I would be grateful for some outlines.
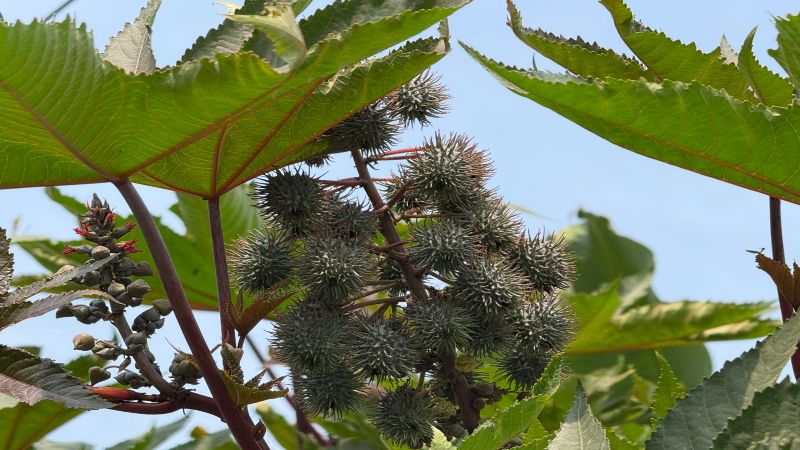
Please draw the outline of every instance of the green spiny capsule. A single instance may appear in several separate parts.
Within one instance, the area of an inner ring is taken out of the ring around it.
[[[327,230],[329,235],[345,240],[350,240],[362,242],[373,240],[377,231],[377,216],[371,212],[370,207],[362,203],[346,200],[342,196],[336,195],[328,201],[327,212]]]
[[[389,106],[402,122],[404,126],[408,126],[416,122],[423,126],[430,125],[430,119],[439,117],[448,111],[444,103],[450,98],[445,88],[440,82],[440,77],[427,71],[389,95]]]
[[[468,353],[478,356],[488,356],[504,350],[510,343],[511,332],[511,328],[508,323],[505,314],[496,314],[476,313],[472,311],[476,326],[475,331],[471,334],[471,338],[465,349]]]
[[[292,236],[305,235],[315,232],[317,228],[322,222],[324,210],[324,196],[322,188],[319,184],[317,179],[304,172],[292,172],[287,169],[268,174],[254,182],[254,196],[257,206],[264,217],[272,219],[283,231]]]
[[[460,135],[453,135],[447,138],[437,133],[433,140],[426,141],[417,157],[408,161],[404,171],[410,182],[410,189],[412,193],[436,205],[462,204],[475,196],[476,191],[482,190],[485,182],[491,174],[491,167],[483,152],[478,151],[468,138]]]
[[[359,291],[370,271],[372,260],[371,256],[364,247],[326,236],[322,236],[312,240],[307,240],[301,253],[297,267],[302,267],[301,277],[304,283],[315,297],[329,300],[333,306],[339,306],[345,303],[348,297]]]
[[[412,209],[419,208],[424,206],[423,202],[414,192],[409,190],[410,185],[410,181],[405,170],[401,167],[399,172],[392,181],[386,182],[383,195],[387,203],[394,198],[391,210],[399,214]],[[402,196],[394,200],[396,195]],[[399,192],[406,187],[402,193]]]
[[[92,349],[95,345],[95,341],[94,337],[88,334],[84,333],[80,333],[73,338],[73,349],[81,351],[88,351]]]
[[[372,421],[384,437],[397,444],[407,446],[415,449],[431,443],[433,436],[433,423],[435,419],[429,402],[424,398],[422,393],[416,391],[406,386],[402,386],[393,391],[389,392],[381,398],[372,417]]]
[[[326,371],[316,370],[306,373],[293,373],[293,379],[295,386],[295,391],[302,404],[305,411],[312,415],[322,415],[337,418],[355,409],[358,402],[357,390],[361,387],[361,384],[353,373],[343,365],[339,365]]]
[[[499,314],[515,306],[525,298],[530,289],[526,282],[502,257],[488,257],[468,262],[464,269],[460,271],[454,285],[455,295],[459,302],[471,310],[481,313]]]
[[[417,301],[410,303],[405,312],[410,329],[411,342],[425,350],[431,350],[441,353],[453,353],[459,348],[464,348],[468,346],[472,335],[475,330],[475,322],[467,310],[443,299],[439,295],[427,301]]]
[[[563,351],[572,339],[576,328],[574,316],[568,305],[560,301],[556,295],[547,295],[540,298],[535,297],[520,306],[517,310],[510,314],[510,323],[514,341],[518,346],[546,353],[554,353]]]
[[[508,349],[502,356],[498,362],[498,367],[504,378],[514,385],[517,389],[530,390],[542,374],[550,360],[551,354],[527,348],[522,348],[514,347]]]
[[[353,333],[349,347],[349,353],[353,366],[357,368],[360,374],[379,383],[386,379],[399,379],[412,372],[417,359],[406,332],[398,321],[381,321],[361,321]]]
[[[401,284],[386,291],[390,296],[402,296],[408,294],[408,289],[404,282],[403,273],[397,261],[391,258],[386,258],[380,264],[378,277],[382,280],[393,281]]]
[[[466,262],[474,257],[476,250],[476,240],[457,224],[450,221],[442,221],[425,226],[411,226],[411,235],[417,243],[410,248],[412,260],[417,266],[435,271],[445,276],[450,276],[460,270]]]
[[[474,203],[473,207],[465,211],[462,215],[462,226],[475,236],[483,247],[494,252],[509,249],[513,247],[523,227],[516,215],[512,213],[507,205],[498,199],[490,197],[481,201]]]
[[[517,269],[529,279],[534,289],[548,294],[566,288],[574,278],[575,272],[575,263],[574,256],[566,247],[563,237],[544,239],[539,233],[532,237],[524,235],[519,239],[518,244],[510,249],[510,257]]]
[[[292,270],[291,259],[292,246],[288,244],[284,236],[276,232],[270,232],[266,233],[259,230],[253,230],[245,236],[236,240],[231,247],[230,257],[232,281],[242,291],[253,294],[266,291],[276,284],[289,278]]]
[[[392,112],[383,105],[379,104],[374,104],[357,112],[326,132],[325,135],[329,137],[332,146],[336,151],[362,150],[369,154],[376,153],[390,148],[396,141],[400,128]]]
[[[351,324],[349,317],[334,311],[329,311],[321,305],[306,301],[294,305],[287,313],[280,317],[275,327],[273,345],[279,357],[293,369],[301,371],[320,370],[331,370],[335,367],[341,365],[343,357],[348,353],[347,342],[347,337]]]

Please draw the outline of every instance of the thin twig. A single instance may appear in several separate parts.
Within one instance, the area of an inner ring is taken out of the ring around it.
[[[163,377],[157,370],[146,354],[145,350],[134,353],[132,356],[137,367],[145,378],[162,394],[166,396],[173,397],[176,392],[174,386],[167,381]],[[122,313],[111,315],[111,322],[118,330],[123,341],[133,333],[125,317]]]
[[[785,264],[785,259],[782,228],[780,199],[770,197],[770,222],[772,253],[772,257],[774,260]],[[784,323],[795,314],[795,310],[789,299],[785,297],[780,289],[778,289],[779,303]],[[799,342],[797,348],[791,358],[791,362],[794,374],[796,379],[800,379],[800,344]]]
[[[114,183],[126,201],[134,215],[151,253],[171,306],[183,334],[223,418],[237,442],[243,448],[249,450],[263,450],[269,448],[263,440],[256,439],[253,433],[255,428],[245,410],[241,409],[233,400],[222,378],[193,314],[165,243],[148,208],[130,180],[114,181]]]
[[[359,309],[368,306],[382,304],[389,304],[402,302],[407,300],[405,296],[401,296],[397,297],[392,297],[370,300],[351,304],[342,308],[342,312],[347,312]]]
[[[381,292],[397,287],[402,286],[402,282],[394,282],[396,283],[385,285],[381,285],[381,287],[375,288],[371,290],[362,292],[355,297],[350,300],[354,300],[353,301],[362,299]]]

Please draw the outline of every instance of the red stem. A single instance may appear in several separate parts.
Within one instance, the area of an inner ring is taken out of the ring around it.
[[[228,271],[219,201],[219,197],[208,199],[209,220],[210,226],[214,264],[215,268],[222,341],[232,346],[236,343],[235,331],[228,318],[229,308],[231,301],[231,295]]]
[[[118,404],[111,409],[131,413],[152,415],[159,414],[165,414],[184,409],[196,410],[203,412],[222,418],[216,404],[212,398],[194,393],[188,393],[188,395],[184,400],[174,399],[155,403],[136,401],[126,401]]]
[[[133,185],[129,180],[113,182],[126,200],[138,223],[150,251],[176,318],[195,359],[223,418],[237,442],[245,450],[261,450],[268,449],[267,443],[254,437],[254,426],[245,412],[233,401],[221,376],[193,314],[166,246],[153,218],[143,200]]]
[[[772,257],[774,260],[785,264],[785,259],[782,228],[781,217],[781,207],[780,200],[776,198],[770,197],[770,222],[772,253]],[[784,323],[793,316],[795,310],[789,299],[784,296],[779,288],[778,290],[779,303]],[[796,379],[800,379],[800,343],[798,343],[797,349],[791,358],[791,362],[794,374]]]

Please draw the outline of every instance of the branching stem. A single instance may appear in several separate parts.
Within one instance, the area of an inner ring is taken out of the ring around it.
[[[263,450],[269,448],[263,440],[254,438],[254,426],[245,412],[233,401],[226,387],[194,316],[179,279],[168,250],[152,216],[138,192],[129,180],[114,182],[136,218],[154,261],[177,321],[193,355],[198,364],[221,415],[237,442],[245,450]]]
[[[145,378],[162,394],[170,397],[174,396],[176,392],[174,387],[167,381],[162,376],[157,370],[144,351],[139,351],[132,355],[137,367]],[[133,333],[124,315],[121,313],[112,315],[111,322],[117,328],[123,341]]]
[[[209,220],[211,235],[213,255],[215,267],[222,341],[233,346],[235,343],[235,331],[228,317],[231,300],[231,295],[227,261],[225,250],[224,237],[218,197],[208,199]]]

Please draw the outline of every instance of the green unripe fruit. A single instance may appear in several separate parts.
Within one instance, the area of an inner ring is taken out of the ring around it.
[[[354,410],[358,402],[357,390],[362,385],[351,371],[341,364],[327,371],[315,370],[301,375],[295,372],[292,377],[295,384],[295,391],[301,402],[305,411],[312,415],[322,415],[337,418],[350,411]]]
[[[389,96],[389,105],[392,110],[406,127],[415,123],[425,126],[430,124],[430,119],[439,117],[447,111],[444,102],[450,98],[440,81],[440,77],[427,71],[398,89]]]
[[[373,154],[390,148],[396,141],[400,129],[391,111],[381,104],[373,104],[357,112],[326,132],[325,135],[329,137],[332,147],[338,151],[361,150],[368,154]]]
[[[477,313],[500,314],[516,305],[525,298],[530,288],[522,277],[503,259],[499,257],[490,257],[471,261],[459,273],[454,286],[455,296],[459,302]]]
[[[530,390],[539,378],[545,369],[551,357],[550,354],[527,348],[510,348],[502,356],[498,363],[498,367],[505,378],[518,389],[523,390]]]
[[[504,349],[510,344],[511,330],[505,314],[494,314],[478,313],[471,311],[473,317],[476,325],[465,351],[477,356],[489,356]]]
[[[324,211],[324,205],[325,197],[317,179],[306,173],[298,172],[293,173],[287,169],[277,171],[266,175],[254,183],[254,197],[262,215],[273,220],[283,231],[292,236],[309,234],[314,232],[321,223]]]
[[[275,328],[273,345],[279,357],[294,370],[305,372],[314,370],[321,371],[331,370],[337,366],[341,366],[343,359],[348,352],[347,338],[352,323],[348,317],[334,311],[330,311],[318,304],[304,301],[294,305],[288,312],[279,318]]]
[[[414,301],[406,309],[406,316],[410,329],[411,342],[421,349],[434,351],[440,353],[455,353],[456,349],[465,347],[469,344],[471,336],[475,329],[474,320],[467,310],[438,297],[425,301]]]
[[[425,269],[433,270],[445,276],[450,276],[460,270],[465,262],[473,258],[475,254],[475,239],[457,224],[450,221],[443,221],[426,226],[417,226],[411,227],[411,235],[417,243],[410,248],[412,260],[416,265]]]
[[[518,346],[546,353],[554,353],[563,351],[572,339],[576,326],[574,316],[568,305],[562,302],[554,295],[548,295],[541,298],[533,298],[510,315],[510,322],[514,341]]]
[[[369,273],[372,260],[371,256],[364,247],[330,237],[324,236],[313,240],[306,241],[297,265],[302,268],[300,275],[313,296],[328,302],[330,307],[335,307],[343,305],[351,295],[358,292]]]
[[[265,233],[259,230],[254,230],[244,237],[237,239],[231,247],[230,258],[232,281],[241,290],[248,293],[255,294],[269,290],[272,286],[289,278],[292,270],[291,257],[292,247],[281,234],[274,232]]]
[[[327,233],[335,237],[345,240],[352,240],[362,242],[371,241],[374,237],[377,231],[377,216],[371,210],[370,206],[353,201],[349,201],[336,194],[330,201],[327,206],[326,223]]]
[[[77,334],[73,339],[73,349],[83,351],[88,351],[92,349],[95,345],[95,341],[94,337],[90,335],[85,333]]]
[[[516,216],[509,208],[507,204],[495,198],[489,197],[474,204],[472,208],[465,210],[462,217],[462,224],[469,232],[477,238],[479,243],[486,249],[494,252],[513,248],[523,228],[522,224]]]
[[[354,332],[349,351],[353,366],[357,368],[360,374],[379,383],[386,379],[399,379],[412,372],[417,359],[416,354],[411,345],[407,334],[399,322],[378,320],[380,321],[361,321]]]
[[[421,448],[425,445],[431,443],[433,436],[433,425],[434,417],[430,403],[419,393],[408,387],[402,386],[396,390],[387,393],[379,402],[372,421],[384,437],[399,445],[406,445],[411,448]]]
[[[552,237],[546,240],[538,233],[533,238],[524,235],[518,240],[518,244],[509,250],[510,256],[517,269],[529,279],[534,289],[542,292],[551,293],[561,289],[565,289],[574,278],[575,270],[574,256],[566,247],[563,237]]]

